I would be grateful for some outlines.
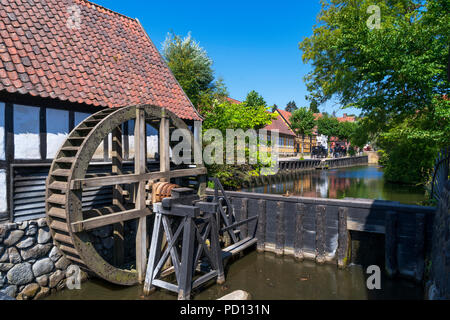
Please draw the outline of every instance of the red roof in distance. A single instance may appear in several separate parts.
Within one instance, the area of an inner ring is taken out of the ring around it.
[[[241,104],[242,102],[238,100],[228,97],[227,96],[226,100],[231,103],[234,104]]]
[[[202,120],[143,28],[138,21],[84,0],[63,1],[59,0],[0,0],[0,91],[50,98],[101,107],[114,107],[143,104],[150,104],[169,109],[183,119]]]
[[[281,134],[293,136],[297,136],[296,135],[293,131],[286,123],[281,116],[278,115],[276,119],[272,120],[272,123],[264,128],[266,130],[270,131],[279,130],[277,131]]]

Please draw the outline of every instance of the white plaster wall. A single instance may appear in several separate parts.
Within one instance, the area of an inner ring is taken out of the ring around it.
[[[20,105],[14,105],[14,139],[15,159],[40,159],[40,149],[39,126],[39,109],[40,108]]]
[[[6,175],[6,170],[0,170],[0,212],[4,212],[7,211],[8,207],[7,202]]]
[[[69,127],[69,112],[64,110],[50,109],[50,108],[46,110],[47,126],[47,159],[53,159],[57,152],[64,142],[68,135]]]
[[[147,157],[150,158],[155,158],[155,152],[156,154],[159,150],[159,143],[158,130],[151,126],[147,124],[146,126],[147,136],[146,142],[147,146]]]
[[[5,104],[2,102],[0,102],[0,160],[5,160]]]

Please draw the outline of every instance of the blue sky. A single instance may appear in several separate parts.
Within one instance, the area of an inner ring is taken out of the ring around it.
[[[220,1],[185,1],[173,0],[169,1],[119,0],[92,0],[96,3],[133,18],[138,18],[159,50],[168,32],[173,30],[176,34],[185,35],[191,30],[193,36],[206,50],[213,61],[216,76],[223,78],[232,98],[243,100],[249,91],[255,90],[263,96],[269,105],[276,104],[283,109],[290,100],[296,101],[298,107],[310,105],[305,99],[307,92],[303,78],[310,70],[310,66],[303,64],[298,44],[303,38],[311,35],[320,7],[319,0],[273,1],[234,0]],[[335,103],[330,102],[320,107],[321,111],[336,112],[340,116],[344,111]],[[345,113],[360,113],[349,108]]]

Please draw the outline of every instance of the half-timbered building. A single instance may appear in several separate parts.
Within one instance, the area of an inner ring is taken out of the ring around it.
[[[202,121],[200,116],[180,86],[139,21],[125,16],[84,0],[17,0],[13,1],[1,1],[0,20],[0,221],[22,221],[45,216],[45,181],[53,158],[69,133],[79,123],[91,114],[105,108],[112,108],[129,105],[148,104],[169,109],[193,128],[195,121]],[[96,152],[93,170],[102,170],[102,166],[111,161],[111,137],[105,139]],[[122,126],[125,163],[134,157],[133,138],[133,123],[129,121]],[[147,125],[147,154],[149,158],[158,158],[157,131]],[[99,202],[111,196],[111,190],[97,189],[82,201]]]

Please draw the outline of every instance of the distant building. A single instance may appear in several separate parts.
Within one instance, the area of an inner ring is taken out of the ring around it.
[[[273,120],[271,124],[263,128],[268,131],[268,135],[273,136],[273,132],[277,130],[279,138],[278,140],[279,150],[280,156],[285,156],[294,155],[296,152],[295,147],[295,143],[296,135],[280,114],[275,112],[279,116]],[[270,141],[271,137],[267,139]]]
[[[294,146],[295,152],[299,154],[302,150],[302,144],[303,146],[303,152],[306,153],[310,153],[313,147],[317,145],[317,129],[316,127],[311,135],[300,136],[302,135],[296,135]],[[277,109],[276,112],[278,112],[281,116],[286,124],[288,125],[290,129],[294,132],[292,128],[290,119],[292,115],[292,113],[284,110]]]

